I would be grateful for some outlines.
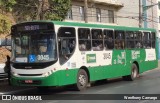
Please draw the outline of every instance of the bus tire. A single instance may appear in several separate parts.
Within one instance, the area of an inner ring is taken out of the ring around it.
[[[131,69],[131,74],[127,76],[123,76],[123,79],[126,80],[132,81],[136,79],[138,75],[138,68],[136,64],[134,63],[133,62]]]
[[[76,90],[80,91],[86,89],[86,88],[88,84],[88,76],[85,70],[84,69],[80,69],[78,72],[77,77]]]

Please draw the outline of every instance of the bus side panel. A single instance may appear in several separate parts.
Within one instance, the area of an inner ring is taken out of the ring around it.
[[[140,73],[142,73],[148,70],[150,70],[158,67],[158,61],[156,55],[155,49],[145,50],[144,48],[141,52],[141,56],[143,56],[141,58],[142,62],[140,64]]]
[[[72,84],[76,83],[78,70],[76,67],[76,69],[64,70],[59,71],[60,73],[59,72],[58,84],[59,86]]]
[[[65,85],[72,84],[76,83],[76,77],[77,79],[76,75],[77,76],[78,69],[72,69],[70,70],[62,70],[55,72],[49,76],[47,77],[36,77],[32,78],[34,77],[30,77],[24,78],[26,77],[21,78],[23,77],[17,77],[19,78],[12,76],[12,77],[11,80],[12,78],[11,82],[12,80],[12,85],[21,86],[28,86],[26,85],[33,86],[61,86]],[[23,81],[26,80],[31,80],[35,81],[34,80],[42,82],[39,84],[27,84],[21,83],[18,81]]]
[[[113,59],[112,57],[112,63],[109,65],[98,65],[94,67],[90,67],[89,69],[90,73],[90,77],[91,81],[99,80],[103,79],[112,78],[118,77],[126,75],[129,75],[130,73],[131,64],[130,61],[130,54],[131,56],[129,49],[128,51],[126,50],[127,51],[123,50],[114,50],[113,54],[112,55]]]

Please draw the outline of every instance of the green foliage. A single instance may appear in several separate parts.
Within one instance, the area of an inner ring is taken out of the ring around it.
[[[10,18],[5,15],[0,14],[0,34],[8,34],[10,32],[10,28],[12,24],[11,25],[11,20],[9,19]]]
[[[40,0],[42,1],[38,0],[15,0],[16,2],[16,3],[13,8],[13,13],[17,22],[25,21],[38,20],[61,20],[65,19],[67,13],[69,8],[70,8],[70,0]]]
[[[16,3],[16,1],[14,0],[1,0],[0,3],[0,10],[3,12],[1,13],[6,12],[11,12],[13,7]]]
[[[38,1],[39,0],[16,0],[17,3],[14,5],[13,10],[13,16],[14,16],[16,21],[18,22],[25,21],[30,21],[35,19],[37,10],[35,9],[37,9]]]
[[[7,16],[8,12],[11,12],[13,7],[16,3],[16,1],[14,0],[0,0],[0,34],[8,34],[10,32],[10,28],[12,24],[12,22],[8,16],[8,14]]]
[[[0,34],[5,34],[9,33],[12,23],[10,19],[7,15],[7,13],[12,11],[14,17],[17,22],[27,21],[36,20],[58,20],[63,21],[61,20],[65,19],[67,13],[69,8],[70,8],[70,0],[36,0],[0,0]],[[44,5],[41,5],[42,4]]]
[[[70,2],[72,1],[68,0],[50,0],[50,6],[49,10],[45,13],[45,19],[58,20],[62,21],[64,18],[65,20],[65,18],[70,7]]]

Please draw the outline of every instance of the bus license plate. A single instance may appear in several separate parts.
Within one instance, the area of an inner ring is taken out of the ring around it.
[[[31,80],[25,80],[25,83],[30,84],[34,82]]]

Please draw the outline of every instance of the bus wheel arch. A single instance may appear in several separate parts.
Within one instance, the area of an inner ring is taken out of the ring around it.
[[[131,64],[136,64],[138,70],[138,74],[139,74],[139,70],[140,72],[139,67],[139,63],[136,61],[135,61]]]
[[[131,64],[131,68],[130,75],[124,76],[123,77],[124,80],[131,81],[135,80],[138,76],[139,74],[139,66],[137,61],[135,61]]]
[[[90,82],[90,74],[88,68],[85,66],[83,66],[79,69],[84,69],[86,72],[88,76],[88,82]]]
[[[90,80],[90,77],[89,72],[87,67],[83,66],[78,70],[77,76],[76,89],[80,91],[86,89],[88,84]]]

